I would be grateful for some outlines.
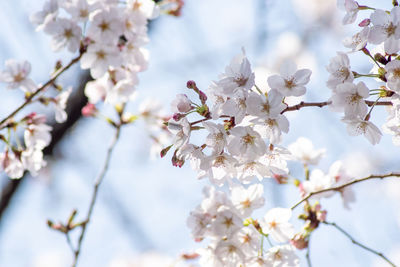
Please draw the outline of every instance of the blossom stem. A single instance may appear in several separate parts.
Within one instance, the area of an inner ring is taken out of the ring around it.
[[[294,209],[302,203],[306,201],[311,197],[318,194],[331,191],[339,191],[343,189],[348,186],[361,182],[373,179],[382,179],[391,177],[395,177],[400,178],[400,172],[391,172],[391,173],[379,175],[371,175],[363,178],[357,179],[354,180],[339,186],[324,189],[317,191],[312,192],[307,195],[291,207],[292,211]]]
[[[368,113],[365,117],[364,120],[367,121],[369,120],[371,113],[376,104],[377,102],[378,104],[378,102],[381,97],[378,97],[371,107],[371,108]]]
[[[342,228],[337,225],[337,224],[333,222],[329,222],[323,221],[324,224],[333,226],[335,228],[345,235],[346,237],[350,239],[352,243],[374,254],[380,257],[388,263],[393,267],[396,267],[396,265],[392,262],[385,256],[382,253],[368,247],[362,244],[357,241],[347,232]]]
[[[331,101],[317,102],[307,102],[301,101],[300,103],[292,106],[289,106],[281,112],[281,114],[285,113],[285,112],[298,110],[305,107],[318,107],[322,108],[323,107],[331,104],[332,103]],[[365,103],[369,106],[374,106],[372,105],[380,106],[393,105],[391,101],[380,101],[380,102],[365,100]]]
[[[48,81],[44,84],[38,88],[37,87],[36,91],[31,94],[26,98],[24,103],[22,104],[7,116],[3,119],[0,122],[0,130],[5,128],[7,124],[6,123],[9,119],[13,117],[26,106],[32,102],[34,97],[36,96],[46,88],[50,85],[54,83],[59,76],[67,70],[73,65],[79,61],[83,54],[84,53],[80,53],[79,55],[71,60],[70,63],[56,71]]]
[[[79,257],[81,250],[83,239],[85,235],[88,223],[89,223],[92,215],[97,198],[98,192],[101,184],[105,176],[109,166],[113,151],[119,139],[121,130],[122,123],[120,123],[115,126],[116,131],[113,139],[108,149],[105,161],[101,171],[99,175],[95,181],[93,192],[91,200],[86,218],[84,222],[81,226],[81,232],[78,241],[77,249],[74,252],[74,259],[72,267],[76,267],[78,262]]]
[[[263,94],[260,88],[256,85],[254,85],[256,89],[260,94],[260,95],[264,95]]]
[[[310,237],[309,239],[307,249],[306,254],[305,256],[307,261],[308,267],[312,267],[312,264],[310,256]]]

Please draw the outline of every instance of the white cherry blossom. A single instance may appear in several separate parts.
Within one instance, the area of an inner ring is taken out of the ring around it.
[[[264,233],[270,235],[275,241],[280,243],[289,241],[293,236],[295,234],[293,225],[289,221],[292,215],[291,209],[285,208],[273,208],[267,212],[260,224]]]
[[[235,186],[231,189],[231,197],[232,203],[240,215],[244,218],[249,217],[254,210],[263,206],[265,200],[263,196],[264,191],[262,184],[253,184],[247,188],[247,189],[239,185]]]
[[[257,158],[258,156],[262,156],[266,150],[266,146],[264,142],[261,138],[260,134],[248,127],[237,126],[230,131],[231,136],[228,145],[228,151],[233,155],[239,156],[244,158],[253,159]]]
[[[346,82],[351,82],[354,80],[354,76],[351,70],[349,58],[348,58],[347,54],[346,54],[342,52],[337,52],[337,56],[331,58],[329,65],[326,68],[327,70],[330,74],[327,84],[328,87],[333,90],[335,89],[337,85]]]
[[[390,14],[383,10],[378,9],[373,12],[370,19],[373,25],[371,28],[368,39],[369,43],[378,44],[384,42],[384,48],[387,53],[392,54],[397,52],[400,48],[400,40],[399,42],[400,34],[400,7],[394,7],[390,12]]]
[[[357,136],[363,134],[372,145],[378,144],[379,143],[382,136],[382,134],[377,126],[375,126],[372,122],[368,121],[365,120],[358,117],[352,118],[354,117],[348,118],[347,119],[346,117],[341,120],[347,124],[347,132],[352,136]]]
[[[51,21],[45,25],[44,30],[45,33],[52,35],[53,39],[52,40],[52,49],[55,51],[61,51],[66,46],[70,52],[76,52],[79,48],[82,35],[82,29],[73,21],[69,19],[62,18],[58,18],[57,20]]]
[[[27,61],[19,61],[12,59],[10,59],[5,62],[6,69],[0,73],[0,81],[8,84],[7,87],[11,89],[17,88],[21,88],[24,92],[32,92],[36,89],[36,85],[33,80],[28,77],[31,71],[31,64]]]
[[[277,246],[270,248],[267,252],[265,256],[265,259],[268,264],[267,266],[276,267],[296,267],[300,266],[300,262],[299,259],[295,253],[295,249],[293,246],[289,245],[280,245],[282,246]]]
[[[300,96],[305,94],[306,90],[305,85],[310,81],[311,71],[307,69],[303,69],[297,70],[297,67],[295,63],[291,61],[285,61],[282,65],[280,69],[280,75],[273,75],[268,78],[268,84],[270,88],[276,90],[285,96]]]
[[[364,116],[367,114],[368,108],[367,104],[365,103],[365,99],[369,97],[369,90],[367,86],[362,82],[357,83],[359,84],[347,83],[339,84],[333,92],[332,98],[332,106],[335,108],[343,108],[345,116],[351,117],[358,116]]]
[[[296,141],[296,142],[289,145],[288,148],[289,150],[296,159],[299,160],[305,164],[315,165],[318,164],[319,160],[323,157],[325,153],[325,149],[320,149],[316,150],[310,140],[304,137],[299,137]]]

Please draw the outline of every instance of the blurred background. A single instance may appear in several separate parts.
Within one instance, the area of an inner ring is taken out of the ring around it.
[[[313,73],[305,101],[326,101],[330,96],[330,91],[325,85],[328,76],[325,67],[337,51],[346,51],[341,43],[342,39],[358,31],[357,26],[342,26],[340,22],[345,13],[336,9],[336,0],[218,0],[186,1],[180,18],[162,16],[150,24],[150,65],[147,71],[139,75],[140,83],[136,102],[128,107],[132,113],[137,113],[139,104],[149,98],[158,100],[168,115],[171,102],[177,93],[189,93],[185,86],[187,80],[195,80],[200,89],[206,90],[211,81],[216,79],[233,57],[244,48],[256,73],[257,84],[265,89],[268,75],[277,73],[282,60],[289,58],[294,59],[300,68],[310,68]],[[150,251],[171,259],[207,244],[194,242],[186,225],[186,218],[202,199],[202,189],[209,181],[196,179],[196,174],[187,163],[182,169],[172,167],[169,158],[159,159],[150,153],[152,141],[141,121],[131,126],[124,128],[108,173],[102,186],[97,204],[84,241],[79,266],[132,266],[122,264]],[[79,210],[78,218],[82,219],[86,213],[92,191],[92,184],[103,162],[108,144],[113,134],[113,129],[100,120],[79,117],[82,96],[69,101],[70,119],[66,125],[57,126],[58,139],[47,152],[48,166],[36,177],[27,176],[13,183],[6,176],[0,176],[0,195],[2,203],[0,218],[0,267],[70,267],[72,256],[64,236],[48,228],[45,220],[65,221],[74,207]],[[326,172],[334,161],[342,159],[356,177],[400,169],[400,150],[391,143],[391,136],[384,135],[380,144],[373,147],[364,137],[351,137],[347,135],[345,125],[340,122],[340,115],[325,108],[307,108],[288,114],[291,132],[283,137],[283,145],[287,146],[301,136],[311,139],[316,148],[326,148],[327,152],[318,168]],[[328,220],[336,223],[351,233],[356,240],[381,252],[400,265],[400,182],[394,178],[381,181],[370,181],[353,186],[358,202],[351,204],[351,210],[344,209],[339,195],[322,200],[323,207],[328,210]],[[32,63],[32,78],[39,83],[47,80],[55,62],[61,58],[66,63],[73,55],[66,53],[52,53],[50,47],[50,38],[41,32],[35,32],[29,21],[29,15],[39,10],[44,1],[17,0],[13,1],[0,1],[0,63],[9,58],[26,59]],[[363,266],[388,266],[376,256],[355,246],[335,229],[322,225],[311,237],[311,259],[314,266]],[[295,186],[278,186],[273,181],[265,180],[266,207],[257,214],[261,217],[268,208],[278,206],[289,207],[300,197]],[[0,117],[7,113],[22,100],[22,93],[1,88]],[[64,86],[71,85],[79,89],[89,78],[76,65],[59,80]],[[350,54],[353,69],[360,73],[368,73],[373,66],[364,55]],[[386,114],[384,107],[374,109],[372,121],[379,126],[383,125]],[[293,176],[302,179],[303,172],[300,164],[294,163],[289,165]],[[381,8],[391,8],[391,1],[379,1]],[[302,266],[306,266],[303,251],[299,251]],[[360,4],[373,5],[378,1],[360,1]],[[360,12],[358,21],[369,15]]]

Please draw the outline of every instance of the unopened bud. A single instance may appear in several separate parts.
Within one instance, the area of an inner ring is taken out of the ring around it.
[[[308,247],[308,243],[309,243],[306,237],[301,234],[296,234],[290,241],[291,244],[295,247],[300,250]]]
[[[363,27],[369,26],[370,22],[370,19],[367,18],[363,20],[358,24],[358,26]]]
[[[191,80],[190,79],[187,83],[187,88],[192,89],[198,88],[197,87],[195,81]]]
[[[186,116],[185,114],[179,113],[174,113],[172,117],[174,119],[172,120],[178,121],[182,119],[182,118]]]
[[[95,116],[97,112],[97,109],[95,105],[91,103],[87,103],[82,109],[81,111],[83,116],[88,117]]]

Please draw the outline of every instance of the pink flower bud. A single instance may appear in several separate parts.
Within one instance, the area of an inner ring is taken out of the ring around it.
[[[190,79],[187,83],[187,88],[191,89],[195,89],[197,87],[195,81],[191,80]]]
[[[86,117],[95,116],[97,112],[97,109],[95,105],[91,103],[87,103],[82,109],[82,115]]]
[[[290,242],[293,246],[300,250],[308,247],[308,241],[305,236],[304,236],[300,234],[296,234]]]
[[[370,22],[370,19],[367,18],[363,20],[358,24],[358,26],[363,27],[369,26]]]

